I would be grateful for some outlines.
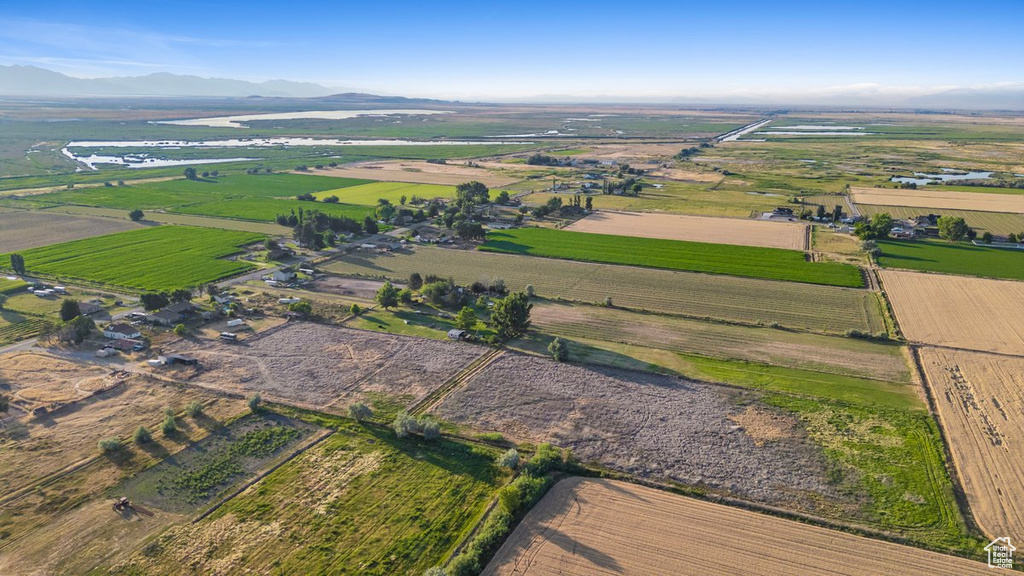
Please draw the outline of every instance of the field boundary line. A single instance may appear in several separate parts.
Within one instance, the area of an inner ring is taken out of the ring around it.
[[[505,351],[501,349],[491,349],[474,360],[451,378],[415,404],[408,410],[409,414],[417,416],[428,412],[440,404],[457,390],[474,378],[503,355]]]

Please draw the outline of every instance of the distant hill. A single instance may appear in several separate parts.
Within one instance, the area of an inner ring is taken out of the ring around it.
[[[160,73],[131,77],[114,77],[89,79],[73,77],[49,70],[32,66],[0,66],[0,96],[38,96],[61,97],[96,96],[177,96],[206,97],[240,97],[255,96],[305,98],[326,96],[338,91],[314,83],[294,82],[283,80],[273,80],[257,83],[240,80]]]

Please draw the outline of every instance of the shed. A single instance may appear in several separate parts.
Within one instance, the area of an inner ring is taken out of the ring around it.
[[[464,330],[458,329],[450,329],[447,334],[448,338],[454,340],[462,340],[468,337],[468,332]]]
[[[165,364],[170,365],[179,364],[188,365],[194,365],[198,364],[198,359],[192,357],[179,354],[170,354],[166,356]]]

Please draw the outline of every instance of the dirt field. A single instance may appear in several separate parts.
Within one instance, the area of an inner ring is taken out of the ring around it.
[[[50,355],[32,352],[20,352],[0,356],[0,390],[12,397],[12,410],[0,427],[0,495],[7,494],[71,465],[96,456],[98,440],[116,436],[124,440],[141,424],[156,432],[167,406],[179,411],[192,399],[211,403],[205,412],[214,417],[242,411],[242,403],[140,377],[119,379],[108,376],[110,369],[63,360]],[[44,416],[32,416],[26,412],[37,406],[50,406],[51,412]],[[66,404],[53,411],[54,402]]]
[[[1017,539],[1024,537],[1024,462],[1021,458],[1020,447],[1024,442],[1024,389],[1020,386],[1024,378],[1024,358],[1014,358],[971,352],[925,348],[919,353],[936,405],[939,418],[949,440],[950,449],[974,516],[982,530],[991,538],[1009,535]]]
[[[808,229],[806,224],[773,222],[745,219],[734,219],[664,214],[599,211],[565,228],[574,231],[629,236],[739,245],[771,247],[798,250],[807,250]]]
[[[106,218],[97,218],[45,212],[16,211],[0,213],[0,252],[11,252],[137,228],[141,226],[127,220],[117,220]]]
[[[833,504],[842,499],[826,483],[823,456],[807,442],[796,419],[782,416],[788,433],[767,443],[746,433],[730,417],[745,412],[739,404],[756,402],[757,394],[654,375],[560,364],[543,358],[507,353],[444,402],[436,411],[442,418],[485,431],[496,431],[522,441],[551,441],[574,452],[582,461],[592,461],[643,477],[666,478],[756,500],[807,509],[817,497],[831,498]]]
[[[457,164],[435,164],[417,161],[385,161],[358,164],[317,171],[317,174],[331,176],[368,179],[382,181],[403,182],[448,185],[456,185],[473,180],[479,181],[490,187],[500,187],[508,185],[521,179],[514,176],[496,175],[484,168],[475,168]]]
[[[201,369],[197,374],[190,369],[179,372],[177,376],[206,387],[243,393],[260,392],[266,399],[276,399],[327,411],[344,412],[350,403],[365,398],[367,393],[383,394],[406,402],[424,397],[487,349],[464,343],[429,340],[308,323],[291,323],[239,344],[204,341],[185,343],[179,349],[200,359]]]
[[[1021,282],[886,270],[880,272],[884,288],[892,302],[896,317],[903,332],[909,340],[928,344],[1020,355],[1024,353],[1024,286]]]
[[[898,574],[929,576],[989,575],[990,569],[982,563],[875,540],[611,480],[572,478],[557,483],[516,529],[482,573],[487,576],[645,574],[704,575],[716,574],[773,576],[777,574],[853,575]]]
[[[872,188],[851,188],[851,197],[854,202],[860,204],[903,206],[942,209],[1014,213],[1024,213],[1024,195],[944,191],[939,188],[932,188],[920,190]]]

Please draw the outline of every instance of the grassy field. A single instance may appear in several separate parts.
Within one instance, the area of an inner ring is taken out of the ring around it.
[[[158,290],[194,286],[213,281],[250,269],[251,265],[247,263],[222,259],[238,252],[240,246],[261,240],[263,236],[250,233],[204,228],[177,226],[159,226],[124,232],[22,251],[27,271],[63,279],[80,280],[137,290]],[[10,268],[9,255],[0,255],[0,266]]]
[[[987,231],[999,236],[1004,236],[1011,233],[1020,235],[1024,230],[1024,215],[1020,214],[963,210],[953,210],[860,204],[856,205],[862,215],[869,216],[880,213],[887,213],[896,218],[910,218],[927,214],[935,214],[943,216],[963,217],[968,225],[980,231]]]
[[[884,240],[877,242],[882,253],[877,259],[880,266],[891,268],[903,268],[921,271],[968,275],[993,278],[1024,280],[1024,251],[973,245],[969,243],[953,243],[937,240],[918,240],[914,241]]]
[[[373,215],[373,209],[368,206],[302,201],[292,199],[286,200],[255,198],[239,198],[182,206],[171,209],[177,213],[266,222],[274,222],[279,214],[287,215],[292,212],[318,210],[323,213],[336,216],[345,216],[361,221],[368,215]]]
[[[853,266],[836,263],[808,263],[803,252],[771,248],[727,245],[648,238],[638,238],[537,228],[525,228],[514,230],[488,233],[487,241],[479,249],[486,251],[669,269],[848,287],[863,287],[861,271]]]
[[[877,294],[868,291],[725,276],[718,276],[621,266],[617,266],[422,246],[413,250],[382,254],[354,254],[341,257],[326,265],[328,271],[344,275],[391,279],[403,283],[415,272],[453,278],[463,284],[502,278],[511,290],[522,290],[532,284],[540,297],[603,304],[608,297],[618,307],[749,324],[778,325],[817,332],[843,333],[851,328],[874,333],[886,330]]]
[[[441,185],[394,182],[374,182],[370,183],[319,192],[313,195],[319,200],[332,196],[338,196],[340,203],[375,206],[379,199],[386,199],[395,205],[399,205],[402,196],[410,200],[415,196],[425,199],[442,198],[452,198],[454,194],[454,187]]]
[[[0,213],[0,249],[4,252],[13,252],[58,243],[139,228],[140,224],[131,222],[126,218],[122,220],[114,220],[31,210],[17,210],[8,212]]]
[[[174,213],[149,211],[144,213],[144,220],[148,222],[155,222],[163,224],[174,224],[200,227],[217,228],[271,235],[291,235],[292,229],[273,223],[268,223]],[[128,220],[130,211],[121,209],[95,207],[87,206],[58,206],[46,210],[47,213],[62,212]]]
[[[657,181],[662,187],[645,186],[639,196],[597,195],[592,196],[593,206],[597,209],[646,212],[665,212],[696,215],[747,218],[753,212],[770,211],[779,206],[785,206],[789,199],[787,194],[765,195],[740,180],[723,176],[717,182],[699,182]],[[538,192],[525,197],[530,204],[542,204],[552,197],[560,197],[565,201],[567,195]]]
[[[4,277],[0,277],[0,294],[7,294],[25,290],[27,286],[27,283],[15,277],[10,278]]]
[[[124,563],[113,567],[113,572],[122,574],[176,572],[184,562],[198,572],[231,572],[246,566],[266,566],[282,573],[418,574],[442,561],[483,510],[508,475],[493,464],[495,452],[444,439],[429,444],[418,437],[398,439],[391,430],[362,426],[343,419],[313,416],[318,424],[339,428],[335,434],[282,467],[202,521],[169,530]]]

